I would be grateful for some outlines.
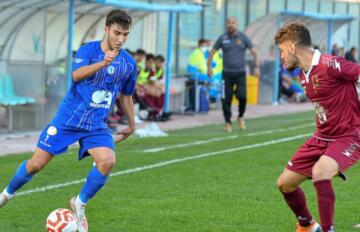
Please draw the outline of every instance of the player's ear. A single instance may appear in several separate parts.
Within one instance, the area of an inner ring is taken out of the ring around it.
[[[295,53],[295,48],[296,46],[294,42],[290,42],[289,45],[289,50],[291,53]]]
[[[111,29],[107,26],[105,26],[104,29],[105,32],[109,32],[110,30]]]

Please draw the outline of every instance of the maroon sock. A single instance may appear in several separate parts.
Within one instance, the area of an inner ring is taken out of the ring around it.
[[[313,183],[316,189],[317,193],[318,205],[321,224],[323,232],[329,232],[333,231],[334,210],[335,200],[335,194],[333,189],[332,186],[331,180],[320,180]]]
[[[290,208],[296,216],[301,226],[307,226],[311,224],[312,216],[311,216],[306,204],[306,199],[305,195],[299,186],[295,191],[288,193],[283,193],[284,198],[286,202]]]

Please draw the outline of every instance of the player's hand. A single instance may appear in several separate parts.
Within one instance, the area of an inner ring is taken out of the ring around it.
[[[110,51],[106,51],[105,54],[103,62],[104,62],[105,66],[108,66],[115,58],[118,53],[118,51],[116,50],[108,50]]]
[[[259,67],[255,67],[254,70],[254,76],[259,77],[260,77],[260,68]]]
[[[115,142],[116,143],[120,142],[126,139],[127,138],[134,132],[135,128],[133,128],[129,127],[125,129],[116,133]]]
[[[213,70],[211,68],[209,69],[208,70],[208,74],[209,78],[212,78],[213,74]]]

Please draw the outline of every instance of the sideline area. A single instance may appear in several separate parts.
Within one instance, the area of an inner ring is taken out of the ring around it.
[[[171,120],[164,122],[158,122],[157,124],[162,130],[167,131],[182,128],[187,128],[222,123],[224,121],[221,110],[213,110],[205,114],[197,114],[189,116],[187,115],[173,115]],[[35,149],[40,130],[35,132],[31,132],[7,134],[0,134],[0,156],[25,152],[30,152]],[[273,106],[275,105],[248,105],[245,117],[247,119],[263,117],[273,115],[280,115],[290,113],[309,111],[313,109],[312,104],[310,103],[302,103],[300,104],[288,104]],[[149,122],[137,125],[137,128],[144,128]],[[233,119],[235,119],[236,113],[236,108],[233,108]]]

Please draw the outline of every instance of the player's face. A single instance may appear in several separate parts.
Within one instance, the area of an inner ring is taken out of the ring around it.
[[[109,48],[112,50],[120,50],[123,45],[124,45],[128,38],[129,33],[129,29],[126,29],[121,26],[118,24],[114,23],[109,27],[106,26],[105,28],[105,32],[107,36],[107,40]]]
[[[157,68],[162,68],[163,66],[163,62],[160,60],[155,60],[155,64]]]
[[[145,64],[148,69],[152,69],[154,66],[154,60],[153,59],[150,59],[146,60]]]
[[[139,54],[135,54],[135,56],[134,56],[137,63],[142,62],[144,60],[145,56],[146,55]]]
[[[226,24],[227,32],[230,34],[232,34],[236,32],[238,25],[237,19],[233,18],[229,18],[228,20],[227,18]]]
[[[295,50],[296,48],[294,43],[290,41],[284,41],[277,46],[279,46],[280,54],[280,58],[283,65],[290,71],[291,71],[298,67],[298,60],[296,56],[295,55]]]

